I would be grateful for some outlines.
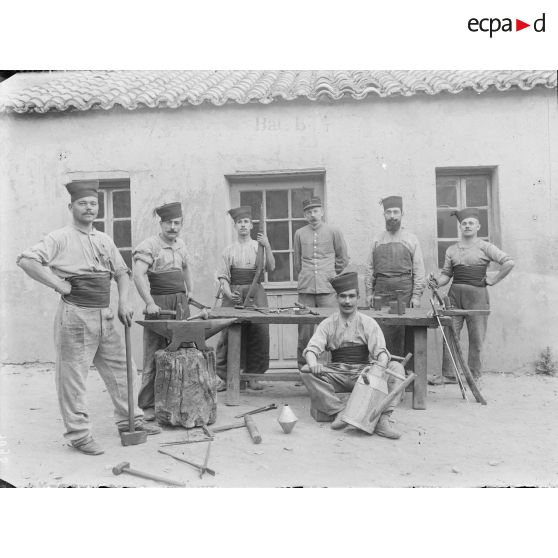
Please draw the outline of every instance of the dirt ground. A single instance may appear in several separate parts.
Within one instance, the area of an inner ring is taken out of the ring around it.
[[[18,487],[91,486],[162,486],[157,483],[125,475],[115,477],[110,469],[120,461],[129,461],[132,467],[179,480],[192,487],[471,487],[494,486],[558,486],[558,378],[517,374],[486,374],[482,388],[488,406],[462,400],[457,385],[428,387],[428,410],[416,411],[411,408],[411,393],[407,394],[393,416],[404,436],[396,441],[369,435],[351,428],[340,432],[331,430],[328,423],[317,423],[309,416],[309,401],[304,387],[285,382],[267,383],[263,392],[242,391],[240,407],[229,407],[224,404],[224,394],[220,392],[216,426],[232,422],[236,414],[274,402],[279,406],[289,403],[299,420],[291,434],[285,435],[277,422],[278,410],[254,416],[263,439],[260,445],[253,444],[245,428],[218,433],[212,446],[209,466],[217,472],[215,478],[206,474],[201,480],[194,469],[157,452],[159,443],[203,435],[199,429],[164,428],[161,435],[148,437],[147,444],[123,448],[112,420],[112,406],[105,388],[96,371],[92,369],[88,381],[89,407],[95,439],[106,449],[101,456],[86,456],[70,448],[62,436],[63,428],[56,400],[52,364],[3,366],[0,373],[1,402],[0,477]],[[162,449],[197,462],[202,462],[206,444],[167,446]]]

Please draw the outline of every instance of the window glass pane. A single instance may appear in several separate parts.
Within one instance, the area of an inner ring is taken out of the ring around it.
[[[290,281],[290,253],[274,253],[275,261],[275,270],[272,272],[268,272],[268,280],[271,282],[275,282]]]
[[[269,219],[288,218],[288,190],[270,190],[266,192],[266,218]]]
[[[130,250],[120,250],[120,252],[127,266],[131,269],[132,269],[132,251]]]
[[[443,238],[452,238],[457,237],[458,233],[458,229],[457,220],[455,216],[449,214],[454,210],[448,209],[437,209],[437,236]]]
[[[487,179],[483,176],[466,177],[466,203],[468,207],[486,206],[488,205],[487,192]]]
[[[113,239],[117,247],[131,247],[131,221],[115,221],[113,224],[113,230],[114,234]]]
[[[289,250],[289,230],[288,221],[282,221],[280,222],[267,222],[267,235],[273,250]]]
[[[105,203],[105,193],[103,190],[99,190],[98,193],[98,201],[99,207],[98,216],[96,216],[100,219],[103,219],[105,215],[104,207]]]
[[[457,186],[458,182],[457,178],[451,177],[437,177],[436,190],[436,200],[438,208],[446,206],[453,207],[457,207]]]
[[[105,225],[104,221],[95,221],[94,224],[95,229],[102,232],[105,232]]]
[[[301,188],[302,189],[291,190],[291,205],[292,217],[303,217],[303,209],[302,204],[304,200],[310,199],[313,195],[313,189]]]
[[[438,266],[440,269],[443,267],[444,263],[446,249],[453,244],[457,242],[454,240],[451,241],[438,241]]]
[[[297,230],[303,227],[308,224],[306,221],[294,221],[293,219],[292,224],[292,229],[293,247],[294,245],[294,238],[296,230]]]
[[[487,210],[485,209],[480,209],[479,212],[479,220],[481,227],[481,228],[478,233],[479,238],[480,237],[482,236],[487,237],[489,233],[488,228],[488,219]]]
[[[262,191],[249,191],[245,192],[240,192],[240,206],[252,206],[252,219],[258,221],[260,218],[260,210],[262,202],[263,196]]]
[[[115,218],[127,217],[131,217],[130,200],[130,193],[129,189],[124,191],[117,191],[113,192],[112,196],[113,200],[113,214]]]

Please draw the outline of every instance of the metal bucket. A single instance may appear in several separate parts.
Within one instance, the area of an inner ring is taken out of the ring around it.
[[[373,412],[382,402],[386,397],[388,393],[387,381],[382,371],[372,367],[367,374],[368,379],[370,383],[366,384],[360,375],[349,398],[346,406],[340,419],[345,422],[372,435],[379,419],[379,415],[373,422],[369,420]]]

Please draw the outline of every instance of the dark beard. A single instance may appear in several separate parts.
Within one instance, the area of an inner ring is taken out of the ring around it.
[[[398,231],[400,229],[401,225],[401,221],[386,221],[386,230],[392,232]]]

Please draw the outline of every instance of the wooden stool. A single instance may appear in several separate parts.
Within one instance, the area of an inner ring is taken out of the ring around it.
[[[155,417],[160,425],[182,426],[188,428],[215,423],[217,411],[216,389],[217,379],[215,369],[215,351],[211,349],[201,351],[195,348],[180,348],[176,351],[160,350],[156,352],[155,405]]]

